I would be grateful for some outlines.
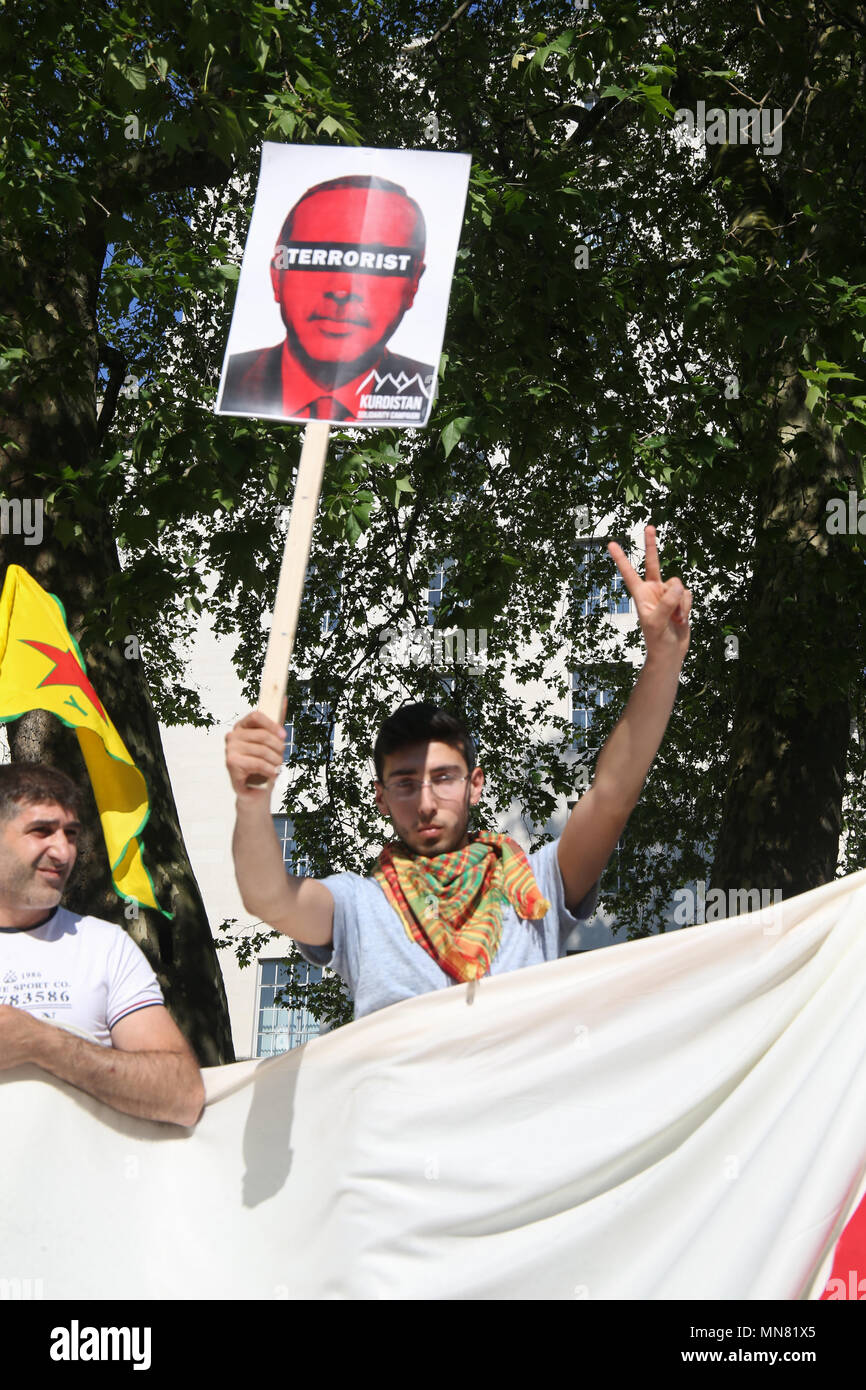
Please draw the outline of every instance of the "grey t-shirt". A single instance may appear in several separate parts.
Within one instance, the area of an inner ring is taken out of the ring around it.
[[[312,964],[332,969],[344,980],[354,1001],[355,1019],[399,1001],[458,983],[433,960],[423,947],[409,937],[401,919],[376,881],[350,872],[328,876],[321,881],[330,889],[335,903],[332,945],[318,946],[297,942],[299,953]],[[527,857],[540,891],[552,906],[544,918],[536,921],[519,919],[510,903],[504,907],[500,945],[491,965],[491,976],[559,958],[565,954],[565,943],[574,927],[594,914],[598,896],[598,882],[592,887],[573,914],[566,908],[555,839]]]

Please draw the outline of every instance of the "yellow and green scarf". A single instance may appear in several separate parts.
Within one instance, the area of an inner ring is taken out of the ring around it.
[[[542,897],[526,856],[520,845],[508,835],[472,832],[465,848],[430,857],[415,855],[399,842],[391,842],[381,851],[373,876],[398,914],[410,940],[417,942],[452,977],[464,983],[486,975],[500,946],[503,906],[510,902],[519,918],[538,921],[549,911],[550,903]]]

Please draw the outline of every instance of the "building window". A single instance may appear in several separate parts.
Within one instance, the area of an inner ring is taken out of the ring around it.
[[[303,702],[302,713],[299,718],[292,717],[284,726],[286,734],[286,743],[283,759],[284,763],[307,761],[322,762],[333,753],[333,741],[334,733],[331,707],[329,702],[310,702],[309,681],[303,684]]]
[[[585,671],[573,671],[571,675],[571,717],[573,728],[573,746],[584,751],[592,751],[595,747],[591,738],[591,730],[596,711],[610,703],[613,697],[611,691],[597,682]]]
[[[326,610],[322,619],[322,636],[330,635],[336,630],[338,621],[339,605],[338,595],[332,599],[333,607]]]
[[[318,983],[322,978],[322,968],[301,960],[292,967],[281,961],[269,960],[260,962],[260,976],[255,1049],[255,1057],[265,1057],[279,1054],[301,1045],[318,1036],[319,1024],[306,1009],[292,1009],[278,1006],[275,1001],[277,995],[291,983],[293,968],[295,982],[300,985]]]
[[[434,567],[430,574],[428,586],[428,625],[435,625],[436,613],[441,603],[446,583],[447,572],[453,565],[453,560],[447,559]]]
[[[305,603],[314,604],[317,609],[321,609],[320,630],[322,636],[327,636],[334,632],[337,627],[340,607],[340,589],[332,584],[328,584],[326,593],[322,595],[314,593],[315,585],[311,582],[316,578],[317,572],[316,566],[311,564],[307,569],[305,577]]]
[[[293,835],[293,824],[290,818],[284,815],[273,815],[272,819],[282,853],[283,861],[289,874],[298,877],[304,877],[309,875],[309,859],[307,855],[299,853]]]
[[[580,616],[585,617],[600,610],[610,614],[628,614],[631,610],[631,600],[618,569],[614,566],[614,562],[607,557],[613,572],[604,584],[593,583],[587,594],[585,577],[591,549],[596,555],[608,542],[595,540],[581,545],[581,554],[579,562],[575,597]],[[628,546],[623,546],[624,551],[628,554]]]
[[[333,586],[329,586],[328,593],[324,601],[325,605],[321,618],[321,636],[328,636],[337,629],[340,606],[340,591]]]

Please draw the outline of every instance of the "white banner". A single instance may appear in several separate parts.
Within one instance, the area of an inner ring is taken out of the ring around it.
[[[821,1296],[839,1235],[863,1192],[866,1164],[866,870],[761,913],[618,945],[398,1003],[276,1059],[207,1070],[208,1106],[196,1131],[129,1119],[30,1068],[0,1074],[0,1278],[52,1298],[387,1299],[807,1299]]]

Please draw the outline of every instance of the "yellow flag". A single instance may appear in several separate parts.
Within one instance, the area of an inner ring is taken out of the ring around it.
[[[158,906],[149,873],[144,865],[139,837],[150,814],[146,784],[89,681],[79,647],[67,629],[65,611],[59,599],[45,591],[22,567],[12,564],[8,566],[0,600],[0,722],[7,723],[34,709],[47,709],[76,731],[98,808],[115,890],[124,898],[172,916]]]

